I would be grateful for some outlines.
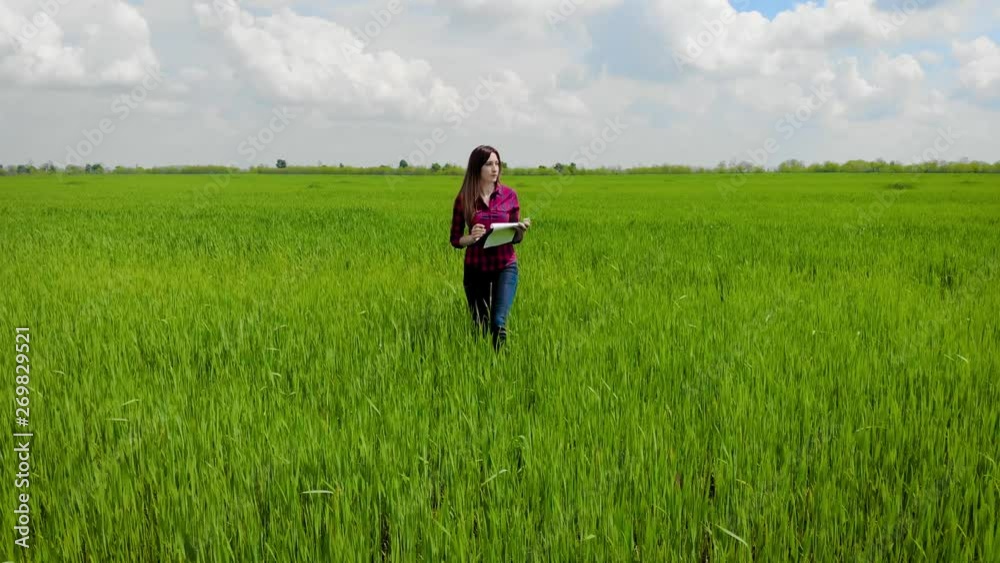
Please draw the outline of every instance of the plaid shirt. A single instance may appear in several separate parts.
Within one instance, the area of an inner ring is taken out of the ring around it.
[[[476,224],[483,224],[488,230],[494,222],[520,222],[520,210],[517,195],[513,189],[498,182],[489,199],[489,206],[485,204],[481,198],[477,198],[476,209],[472,225],[466,225],[460,193],[454,203],[450,240],[453,247],[461,248],[459,239]],[[486,249],[482,248],[485,236],[475,244],[466,248],[464,265],[485,272],[497,271],[516,261],[516,257],[513,244],[506,244]]]

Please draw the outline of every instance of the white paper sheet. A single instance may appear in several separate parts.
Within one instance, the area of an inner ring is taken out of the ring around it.
[[[484,243],[484,248],[489,248],[505,244],[512,242],[516,232],[515,228],[519,223],[492,223],[492,229]]]

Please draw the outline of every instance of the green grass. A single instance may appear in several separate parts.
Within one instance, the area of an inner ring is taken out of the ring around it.
[[[462,253],[447,244],[451,207],[460,179],[235,175],[222,190],[204,189],[209,176],[36,177],[0,178],[0,316],[8,343],[2,369],[14,374],[14,326],[31,327],[32,549],[13,547],[14,461],[7,445],[2,456],[3,558],[45,561],[306,561],[377,560],[596,561],[1000,561],[1000,391],[1000,179],[994,176],[774,175],[750,177],[744,185],[722,176],[576,176],[553,197],[544,178],[509,178],[534,226],[517,250],[522,271],[505,355],[495,357],[487,340],[474,340],[461,285]],[[2,388],[13,400],[12,374]]]

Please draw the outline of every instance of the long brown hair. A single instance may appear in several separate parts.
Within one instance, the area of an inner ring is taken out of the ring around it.
[[[482,168],[489,159],[491,154],[496,154],[498,162],[498,174],[496,182],[499,183],[502,172],[502,160],[497,149],[487,145],[480,145],[474,149],[470,155],[466,172],[459,195],[461,199],[466,222],[471,228],[476,208],[476,199],[480,197],[480,179]]]

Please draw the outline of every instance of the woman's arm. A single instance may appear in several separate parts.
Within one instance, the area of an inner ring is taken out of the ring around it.
[[[509,221],[515,223],[520,222],[520,211],[519,202],[515,192],[513,195],[514,202],[509,215]],[[519,244],[523,239],[523,231],[517,231],[512,241],[512,244]]]
[[[465,248],[475,244],[482,235],[483,226],[479,224],[473,225],[470,234],[463,235],[466,225],[464,211],[459,197],[454,205],[451,231],[450,236],[450,243],[455,248]],[[476,233],[478,226],[480,231]]]
[[[464,211],[461,204],[460,197],[456,198],[453,210],[453,214],[450,237],[450,243],[455,248],[463,248],[467,246],[464,235],[465,227]]]

